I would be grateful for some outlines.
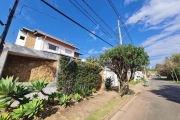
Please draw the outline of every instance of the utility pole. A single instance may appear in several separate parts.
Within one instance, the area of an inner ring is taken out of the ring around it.
[[[122,38],[120,26],[120,20],[118,20],[118,32],[119,32],[118,36],[120,41],[120,45],[122,45]]]
[[[11,11],[10,12],[9,16],[8,17],[7,24],[6,22],[4,30],[0,38],[0,49],[3,49],[4,42],[7,34],[10,26],[11,24],[11,22],[13,18],[16,8],[19,2],[19,0],[16,0]]]

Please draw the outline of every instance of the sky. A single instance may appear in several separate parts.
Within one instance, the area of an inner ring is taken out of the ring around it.
[[[16,39],[19,29],[24,27],[33,30],[37,29],[52,35],[70,43],[81,49],[78,52],[82,53],[81,58],[82,60],[90,56],[98,56],[106,50],[112,48],[112,46],[116,46],[120,44],[118,37],[118,22],[117,24],[118,17],[112,8],[107,0],[84,0],[85,2],[82,0],[45,0],[50,4],[69,17],[84,27],[88,30],[97,35],[95,36],[55,11],[46,5],[40,0],[20,0],[15,14],[7,35],[5,42],[15,43]],[[127,34],[123,25],[120,26],[122,36],[123,44],[132,44],[136,46],[143,46],[150,58],[150,66],[154,67],[158,63],[163,63],[164,58],[170,56],[175,53],[180,53],[180,6],[180,0],[111,0],[118,12],[122,19],[131,38],[130,40]],[[6,23],[9,14],[9,10],[14,4],[15,0],[0,0],[0,20],[4,23]],[[0,26],[0,34],[3,32],[4,26]],[[86,16],[80,11],[87,11]],[[81,10],[77,9],[74,5],[78,6]],[[82,10],[80,6],[84,8]],[[87,6],[89,5],[91,9]],[[95,13],[92,11],[94,9]],[[142,20],[139,22],[137,21]],[[100,40],[103,39],[104,41]]]

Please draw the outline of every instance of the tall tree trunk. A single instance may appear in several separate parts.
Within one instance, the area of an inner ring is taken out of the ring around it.
[[[174,75],[175,73],[176,81],[178,81],[177,75],[174,69],[173,68]]]
[[[174,77],[173,73],[169,72],[171,76],[173,79],[174,82]]]
[[[129,90],[129,82],[127,78],[127,70],[124,70],[120,84],[120,96],[124,96],[122,95],[128,94]]]

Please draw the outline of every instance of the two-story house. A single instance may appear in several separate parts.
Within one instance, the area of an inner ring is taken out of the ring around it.
[[[79,55],[82,55],[78,52],[75,51],[80,49],[78,48],[72,44],[69,43],[65,41],[59,39],[55,37],[41,31],[37,30],[35,30],[33,31],[26,28],[24,28],[20,30],[19,31],[15,44],[23,46],[34,49],[43,51],[55,53],[72,57],[79,58]]]
[[[65,41],[59,39],[55,37],[41,31],[37,30],[30,30],[26,28],[23,28],[19,30],[15,44],[7,43],[6,42],[3,50],[0,56],[0,77],[3,77],[10,76],[14,75],[14,77],[19,77],[19,81],[27,82],[39,78],[45,78],[49,81],[53,82],[53,81],[57,80],[58,62],[60,56],[65,56],[70,57],[74,59],[79,59],[80,53],[76,51],[79,50],[76,46]]]

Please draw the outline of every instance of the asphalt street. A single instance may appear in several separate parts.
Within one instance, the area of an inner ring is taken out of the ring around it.
[[[154,78],[148,81],[150,86],[146,88],[136,97],[135,97],[131,100],[114,115],[111,119],[112,120],[180,120],[180,84],[174,83],[176,82],[160,80],[156,78]]]

